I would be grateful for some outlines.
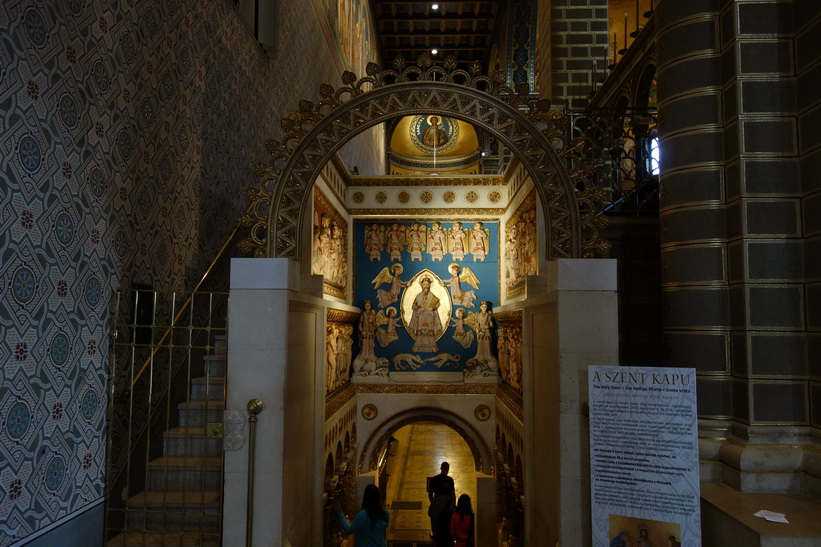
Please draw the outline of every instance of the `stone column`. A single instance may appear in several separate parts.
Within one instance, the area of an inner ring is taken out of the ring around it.
[[[568,259],[547,263],[547,293],[529,298],[523,304],[524,422],[526,442],[525,465],[525,540],[527,545],[589,545],[591,541],[588,425],[584,410],[587,399],[587,366],[594,365],[618,365],[618,306],[615,259]]]
[[[252,533],[254,546],[282,545],[289,541],[296,546],[321,543],[321,499],[322,487],[317,442],[322,443],[317,422],[321,423],[321,383],[316,381],[317,326],[324,324],[325,309],[305,302],[311,299],[297,297],[300,277],[298,263],[286,259],[232,259],[228,323],[228,350],[226,410],[247,418],[240,431],[226,431],[226,437],[237,436],[245,439],[240,448],[233,450],[227,440],[224,465],[223,541],[224,545],[246,545],[249,438],[246,405],[250,399],[259,398],[265,406],[257,418],[255,456]]]

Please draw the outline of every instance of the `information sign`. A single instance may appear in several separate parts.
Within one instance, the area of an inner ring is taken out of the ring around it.
[[[694,369],[634,367],[589,366],[589,377],[592,532],[594,546],[627,547],[674,546],[701,547],[699,468],[696,399],[696,378]]]

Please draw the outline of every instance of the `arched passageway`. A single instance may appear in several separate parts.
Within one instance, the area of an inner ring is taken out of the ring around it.
[[[426,541],[429,537],[428,499],[426,491],[426,478],[438,473],[441,462],[446,461],[450,464],[449,474],[454,480],[457,497],[467,493],[475,505],[477,500],[476,476],[472,453],[466,441],[455,431],[447,426],[433,422],[422,421],[403,426],[392,434],[386,469],[386,503],[391,512],[391,525],[388,531],[388,541]]]

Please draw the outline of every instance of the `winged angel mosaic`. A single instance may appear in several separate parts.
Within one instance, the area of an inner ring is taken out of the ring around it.
[[[397,352],[388,354],[396,370],[417,370],[429,363],[437,368],[465,368],[466,376],[497,376],[499,368],[492,350],[492,330],[495,326],[489,302],[481,302],[477,313],[468,309],[476,307],[475,300],[480,281],[472,269],[454,262],[447,267],[450,275],[444,279],[429,269],[423,269],[407,281],[402,279],[404,268],[402,264],[393,264],[382,269],[372,281],[380,311],[373,310],[370,299],[365,303],[360,322],[363,348],[354,365],[355,375],[368,375],[385,367],[385,358],[374,353],[374,340],[383,348],[388,348],[407,335],[411,342]],[[462,363],[464,353],[453,350],[461,347],[469,354],[474,347],[476,352]],[[442,349],[442,338],[451,333],[445,338],[447,349]],[[400,334],[399,329],[403,329],[406,334]]]

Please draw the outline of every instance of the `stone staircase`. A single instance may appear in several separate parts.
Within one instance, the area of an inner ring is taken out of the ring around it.
[[[221,542],[221,516],[223,481],[223,444],[221,435],[209,437],[208,433],[223,422],[227,345],[225,336],[216,336],[214,353],[203,358],[206,377],[192,378],[188,400],[178,405],[178,426],[164,432],[163,455],[147,464],[147,489],[129,498],[126,507],[126,530],[108,541],[108,546],[219,546]]]

